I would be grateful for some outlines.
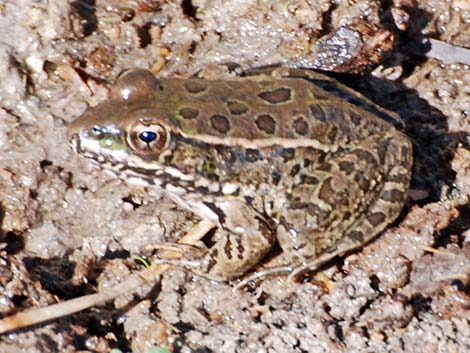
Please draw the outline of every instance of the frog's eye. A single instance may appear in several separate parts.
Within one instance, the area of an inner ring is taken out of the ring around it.
[[[145,156],[151,156],[160,154],[166,147],[168,143],[168,132],[163,125],[142,119],[132,126],[127,137],[130,147],[136,152]]]

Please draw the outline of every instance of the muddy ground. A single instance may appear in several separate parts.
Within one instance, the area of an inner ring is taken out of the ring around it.
[[[131,186],[106,174],[72,152],[66,138],[66,126],[91,106],[105,99],[113,82],[123,70],[136,67],[149,68],[158,76],[190,77],[209,64],[234,62],[244,69],[279,63],[294,64],[344,73],[337,77],[401,117],[414,146],[416,163],[409,199],[398,221],[368,246],[291,283],[283,276],[266,279],[233,293],[233,284],[211,282],[176,267],[135,291],[97,308],[0,336],[0,352],[108,352],[113,348],[140,353],[157,344],[178,352],[470,352],[470,210],[468,199],[470,192],[470,79],[469,60],[470,36],[470,5],[467,0],[443,1],[254,1],[193,0],[175,1],[138,0],[132,1],[101,0],[65,1],[2,0],[0,6],[0,209],[2,222],[0,244],[0,314],[5,317],[28,309],[52,304],[114,286],[143,267],[134,257],[149,254],[146,245],[163,241],[176,241],[200,220],[161,196],[160,191]],[[450,45],[442,49],[422,41],[430,38]],[[282,256],[273,255],[263,266],[275,265]]]

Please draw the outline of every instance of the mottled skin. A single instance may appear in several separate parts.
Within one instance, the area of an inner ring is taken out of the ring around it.
[[[124,179],[161,187],[178,203],[218,225],[214,244],[191,263],[194,272],[213,279],[226,280],[237,278],[262,260],[276,240],[291,259],[289,265],[315,268],[334,257],[358,247],[373,238],[397,217],[404,203],[409,183],[412,163],[412,149],[408,138],[391,124],[393,118],[360,96],[327,77],[307,70],[266,71],[261,74],[226,80],[180,79],[156,79],[148,71],[136,70],[125,74],[114,87],[109,100],[91,109],[71,124],[69,134],[74,148],[80,153],[95,160]],[[356,104],[349,103],[339,95]]]

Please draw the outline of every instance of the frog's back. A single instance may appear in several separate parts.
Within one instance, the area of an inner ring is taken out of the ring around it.
[[[272,78],[268,77],[245,77],[231,80],[177,79],[166,79],[161,81],[161,89],[155,100],[155,109],[162,107],[174,117],[180,130],[188,135],[209,136],[224,138],[240,138],[249,140],[289,139],[297,141],[304,139],[315,140],[325,144],[340,143],[363,139],[378,132],[387,130],[387,123],[379,119],[372,113],[362,110],[319,87],[307,79],[299,77]]]

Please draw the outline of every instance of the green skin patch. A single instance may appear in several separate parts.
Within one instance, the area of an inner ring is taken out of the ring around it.
[[[113,150],[111,151],[125,150],[126,146],[122,143],[118,137],[114,135],[113,135],[108,136],[100,138],[99,141],[100,147],[104,149]]]

